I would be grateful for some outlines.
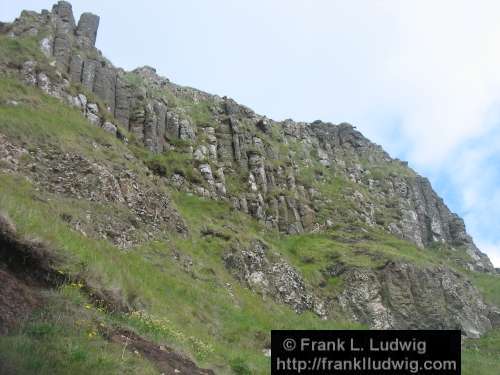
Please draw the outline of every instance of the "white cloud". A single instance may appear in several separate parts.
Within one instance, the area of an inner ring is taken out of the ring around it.
[[[388,106],[399,115],[399,142],[409,147],[402,153],[421,172],[430,176],[447,195],[444,199],[464,216],[469,231],[496,266],[500,266],[500,245],[498,227],[500,219],[500,24],[495,17],[500,11],[500,2],[443,1],[395,2],[384,2],[390,10],[390,16],[397,20],[397,26],[393,31],[397,36],[398,42],[390,54],[381,57],[378,72],[383,76],[377,81],[383,81],[378,98],[374,97],[376,105]],[[372,134],[385,125],[371,121],[369,114],[364,117]],[[382,144],[395,143],[392,135],[389,140],[381,139]]]
[[[442,166],[463,142],[479,137],[489,130],[493,125],[487,121],[492,107],[498,103],[500,96],[500,50],[498,46],[500,39],[500,25],[494,17],[500,10],[500,3],[494,3],[462,1],[442,1],[436,2],[421,1],[417,2],[390,2],[394,15],[399,21],[398,33],[400,40],[399,47],[387,62],[386,80],[395,95],[389,95],[388,99],[395,103],[403,115],[402,127],[403,133],[411,147],[409,157],[414,163],[425,168]]]

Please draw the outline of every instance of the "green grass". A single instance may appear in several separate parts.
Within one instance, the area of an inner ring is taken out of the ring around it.
[[[121,346],[108,342],[98,334],[102,312],[95,311],[77,291],[69,286],[57,291],[53,291],[45,294],[46,303],[42,309],[37,311],[23,324],[16,330],[7,336],[0,336],[0,372],[22,374],[53,375],[62,374],[159,374],[152,364],[135,354],[124,350]]]
[[[23,63],[29,60],[35,60],[44,63],[45,59],[38,44],[39,42],[37,37],[11,38],[5,35],[0,35],[0,65],[22,66]]]
[[[55,294],[50,314],[36,315],[21,331],[0,340],[0,356],[26,373],[35,373],[34,365],[45,371],[63,371],[63,364],[68,362],[75,373],[106,373],[114,365],[119,373],[124,364],[115,362],[120,351],[97,334],[88,341],[89,328],[96,327],[95,321],[108,325],[128,327],[158,343],[165,343],[190,356],[201,365],[214,368],[220,374],[268,374],[269,361],[261,351],[270,344],[270,329],[320,329],[361,328],[357,325],[346,322],[340,317],[338,321],[323,321],[311,312],[298,315],[288,307],[265,300],[238,283],[225,268],[221,256],[235,244],[243,246],[256,239],[261,239],[298,269],[311,286],[323,284],[322,291],[333,297],[342,287],[342,277],[324,278],[323,268],[330,263],[341,262],[355,266],[378,267],[388,260],[398,259],[423,265],[447,264],[453,255],[446,249],[421,249],[376,229],[341,222],[331,231],[321,234],[306,234],[286,237],[266,232],[261,224],[223,202],[208,200],[184,193],[170,192],[175,205],[187,223],[191,233],[185,237],[167,233],[155,240],[125,251],[119,249],[106,241],[83,236],[60,217],[67,213],[77,217],[89,210],[95,212],[108,211],[114,220],[123,220],[127,207],[103,206],[50,194],[39,190],[23,177],[0,172],[0,209],[9,215],[21,235],[45,241],[64,260],[59,269],[70,277],[85,280],[90,287],[111,294],[136,313],[113,314],[86,308],[89,302],[82,293],[66,288]],[[126,145],[84,120],[78,111],[13,80],[0,78],[0,132],[13,142],[23,144],[28,148],[55,146],[65,151],[78,153],[111,167],[122,167],[136,171],[146,182],[145,166],[138,160],[127,160],[123,154],[134,154],[158,174],[165,175],[175,172],[194,173],[188,157],[178,153],[167,153],[156,156]],[[352,187],[344,178],[329,175],[321,189],[340,214],[356,208],[343,197]],[[476,342],[482,348],[479,353],[468,347],[464,356],[467,366],[499,348],[497,333]],[[473,279],[492,304],[498,301],[496,278],[478,276]],[[314,174],[305,174],[304,179],[319,187]],[[207,228],[222,235],[206,236],[201,232]],[[203,123],[208,112],[205,108],[196,122]],[[129,363],[132,370],[142,365],[139,359]],[[19,106],[2,105],[9,100],[18,100]],[[73,325],[72,315],[81,320],[82,326]],[[331,213],[325,208],[322,213],[328,218]],[[293,152],[299,152],[298,145],[292,145]],[[22,362],[32,352],[31,360]],[[71,314],[64,313],[71,306]]]
[[[195,233],[189,239],[173,238],[168,242],[157,241],[126,252],[121,251],[108,243],[87,238],[69,228],[59,217],[58,198],[50,195],[51,205],[45,204],[34,198],[38,195],[31,187],[29,183],[11,176],[1,175],[0,194],[0,206],[14,221],[20,234],[39,238],[51,244],[68,262],[60,267],[64,273],[74,277],[83,277],[92,285],[105,289],[110,289],[121,295],[134,310],[145,309],[148,315],[169,322],[170,330],[154,332],[139,321],[128,316],[109,317],[113,320],[132,327],[139,332],[161,342],[165,342],[192,355],[203,364],[223,367],[235,358],[245,358],[253,373],[265,373],[268,366],[268,360],[259,352],[267,343],[271,329],[300,327],[313,329],[326,328],[354,327],[342,322],[323,321],[310,312],[299,316],[287,307],[263,300],[236,282],[224,268],[221,256],[228,243],[222,239],[201,237]],[[231,210],[226,204],[209,201],[186,195],[179,195],[175,201],[193,229],[206,225],[219,226],[233,215],[238,216],[243,214]],[[192,272],[185,272],[179,265],[172,261],[171,252],[173,248],[195,260]],[[232,284],[235,297],[231,297],[227,290],[227,284]],[[184,337],[180,337],[174,332],[182,332]],[[195,338],[200,341],[196,344],[191,338]],[[235,217],[234,225],[240,225]],[[214,351],[206,351],[207,346]],[[240,217],[242,226],[245,220]]]
[[[26,61],[36,61],[35,73],[43,72],[54,82],[60,80],[60,76],[56,73],[56,69],[52,66],[51,66],[49,61],[42,52],[39,45],[40,41],[43,36],[41,34],[37,36],[29,36],[12,38],[5,35],[0,35],[0,65],[8,67],[10,69],[15,69],[6,72],[6,75],[13,75],[13,71],[21,69]],[[65,73],[62,75],[67,78]]]
[[[341,277],[327,278],[324,271],[327,266],[342,263],[348,266],[372,268],[381,267],[389,261],[403,261],[424,266],[447,265],[448,261],[443,255],[443,253],[429,249],[421,249],[408,242],[376,229],[368,227],[353,228],[348,226],[339,225],[335,228],[325,233],[284,236],[265,236],[266,240],[277,250],[281,252],[294,266],[298,268],[309,284],[315,286],[324,285],[321,289],[328,294],[337,292],[342,283]]]
[[[82,278],[93,288],[109,291],[125,304],[137,311],[144,311],[143,319],[128,315],[111,315],[104,317],[108,323],[129,327],[157,342],[163,342],[192,357],[203,365],[215,367],[221,373],[230,373],[233,369],[247,369],[256,374],[266,374],[270,361],[260,351],[269,344],[271,328],[329,328],[356,327],[348,323],[322,321],[311,312],[298,316],[288,307],[265,301],[235,281],[225,268],[221,257],[230,244],[225,239],[203,237],[199,231],[207,226],[226,235],[232,240],[247,241],[264,230],[259,224],[242,213],[235,211],[226,203],[211,201],[180,193],[173,194],[176,205],[188,223],[192,234],[187,238],[171,236],[165,240],[160,239],[125,252],[107,242],[85,237],[72,229],[61,217],[63,213],[78,214],[92,208],[88,203],[37,191],[25,178],[2,174],[0,178],[0,208],[10,216],[21,235],[43,240],[65,259],[59,269],[71,277]],[[2,99],[16,98],[21,105],[0,107],[0,132],[16,143],[24,143],[28,148],[56,145],[63,150],[81,153],[92,159],[114,164],[121,163],[128,168],[140,169],[140,164],[124,161],[120,156],[131,151],[128,147],[83,120],[78,112],[39,92],[11,80],[0,80]],[[64,340],[56,335],[53,339],[55,346],[48,346],[43,354],[33,356],[33,361],[38,361],[40,356],[47,358],[44,365],[49,368]],[[189,273],[171,259],[173,250],[195,260]],[[6,355],[13,364],[25,354],[27,362],[31,362],[31,354],[15,349],[15,345],[6,345]],[[91,366],[96,357],[92,353],[82,358],[83,366]],[[120,211],[110,208],[110,215],[115,215]],[[232,296],[227,290],[228,283],[232,286]],[[20,336],[10,340],[25,340]]]
[[[494,275],[479,273],[470,273],[468,276],[476,287],[480,290],[482,294],[485,298],[485,301],[490,304],[495,305],[500,308],[500,275]]]
[[[97,127],[90,125],[77,109],[64,105],[57,99],[41,94],[37,88],[28,87],[15,80],[2,78],[0,82],[0,103],[5,103],[9,100],[14,100],[18,102],[17,106],[0,105],[0,132],[18,143],[26,145],[30,149],[38,146],[57,145],[62,151],[71,152],[76,152],[97,160],[114,161],[122,164],[126,162],[122,155],[131,153],[126,146],[119,142],[112,135]]]
[[[160,154],[147,153],[143,158],[145,163],[151,171],[160,176],[165,177],[170,177],[175,174],[179,174],[185,178],[190,182],[202,185],[204,180],[201,174],[197,168],[191,155],[189,154],[176,151],[167,151]]]
[[[247,192],[248,190],[248,176],[244,171],[240,170],[235,170],[234,172],[226,175],[225,176],[226,187],[229,194],[236,195],[236,196]]]
[[[403,165],[400,161],[394,160],[390,162],[378,163],[364,159],[360,160],[364,168],[370,171],[368,177],[377,180],[384,182],[384,180],[391,176],[396,176],[412,178],[416,177],[415,172],[409,168]]]
[[[141,86],[145,85],[144,79],[138,74],[131,72],[127,72],[121,76],[125,83],[126,83],[132,87],[137,88]]]
[[[500,368],[500,329],[496,329],[489,332],[479,339],[470,339],[466,340],[462,350],[462,375],[497,375]]]
[[[207,101],[201,101],[197,103],[190,102],[191,104],[183,107],[187,109],[187,113],[190,117],[195,125],[205,127],[210,126],[214,126],[215,122],[214,115],[210,109],[211,103]]]

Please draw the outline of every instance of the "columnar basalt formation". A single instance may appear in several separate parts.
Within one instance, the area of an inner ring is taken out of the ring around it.
[[[48,94],[76,108],[72,113],[84,130],[91,126],[99,127],[127,144],[93,129],[89,155],[70,148],[63,151],[56,143],[25,145],[0,133],[0,172],[24,177],[40,191],[65,200],[90,203],[84,213],[62,214],[65,224],[84,236],[105,241],[126,254],[153,242],[161,254],[177,241],[160,242],[163,237],[190,238],[193,244],[201,237],[212,236],[218,240],[213,243],[217,271],[203,267],[213,278],[215,287],[225,288],[238,305],[230,283],[218,278],[223,272],[265,299],[288,306],[299,314],[309,311],[324,319],[346,318],[380,329],[461,329],[465,336],[477,337],[500,324],[500,311],[487,303],[467,277],[475,272],[496,273],[487,256],[480,252],[468,234],[463,219],[450,211],[428,181],[409,168],[406,162],[391,158],[382,148],[367,139],[349,123],[273,121],[230,99],[174,84],[147,65],[128,72],[116,67],[95,47],[100,17],[85,12],[76,23],[70,4],[61,0],[51,11],[25,12],[11,24],[0,24],[1,37],[33,47],[18,61],[0,59],[0,73],[18,78]],[[217,214],[207,212],[207,225],[192,224],[177,197],[221,208]],[[194,264],[205,261],[175,248],[173,260],[186,272],[193,273]],[[216,204],[188,196],[193,194],[226,203]],[[0,105],[19,106],[16,98]],[[234,215],[236,224],[228,221],[224,215]],[[78,119],[78,110],[89,123]],[[321,244],[316,255],[316,241]]]
[[[338,224],[359,224],[382,229],[422,247],[427,247],[437,243],[464,250],[470,258],[462,264],[471,269],[494,272],[490,260],[479,251],[466,231],[463,220],[451,212],[426,179],[419,176],[403,162],[393,159],[377,145],[368,140],[349,123],[336,125],[319,121],[306,123],[289,120],[277,122],[260,115],[230,99],[179,86],[158,75],[155,69],[147,66],[128,72],[113,66],[95,46],[100,18],[90,13],[83,13],[76,24],[70,3],[59,1],[51,11],[25,12],[11,24],[1,25],[2,32],[13,37],[38,36],[40,47],[50,61],[55,61],[59,77],[52,77],[32,61],[25,62],[19,71],[26,82],[40,87],[49,94],[63,98],[80,109],[90,122],[124,139],[127,132],[154,154],[182,155],[184,167],[168,169],[165,176],[173,187],[207,197],[230,202],[235,208],[251,215],[271,229],[290,234],[323,230]],[[70,83],[82,90],[77,94],[69,93]]]
[[[91,48],[95,47],[95,46],[100,19],[98,16],[91,13],[83,13],[80,18],[76,31],[77,39],[80,44],[81,48]]]

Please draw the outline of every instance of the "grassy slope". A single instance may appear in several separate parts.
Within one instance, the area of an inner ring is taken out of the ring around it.
[[[158,374],[153,365],[139,356],[123,350],[121,346],[107,342],[98,333],[99,327],[100,313],[91,306],[79,292],[77,286],[66,286],[60,290],[44,293],[47,302],[43,309],[36,311],[30,319],[21,326],[18,331],[8,336],[0,337],[0,372],[19,374],[61,375],[66,374]]]
[[[462,353],[463,375],[483,375],[498,374],[500,367],[500,328],[496,328],[477,340],[467,340]],[[494,305],[500,308],[500,276],[489,275],[473,273],[468,276],[474,284],[483,294],[487,303]]]
[[[142,315],[112,315],[99,312],[100,319],[107,324],[129,326],[159,342],[165,342],[193,356],[202,364],[217,367],[223,373],[229,371],[226,363],[233,363],[235,368],[248,369],[253,373],[266,373],[268,359],[260,352],[268,343],[271,328],[336,328],[353,327],[352,324],[322,321],[312,314],[297,315],[288,308],[262,299],[241,286],[225,271],[221,259],[222,251],[228,246],[224,240],[199,238],[199,229],[207,224],[224,230],[223,225],[229,220],[238,231],[257,234],[260,229],[256,223],[244,215],[233,211],[227,205],[180,194],[174,194],[175,200],[190,225],[193,236],[187,239],[173,237],[149,243],[125,252],[104,241],[92,240],[71,229],[61,217],[63,213],[92,208],[92,204],[37,191],[25,178],[0,173],[0,206],[13,220],[21,234],[42,239],[53,246],[67,260],[60,270],[66,274],[85,278],[95,285],[118,291],[129,300],[139,300],[145,311]],[[115,159],[120,153],[127,152],[126,147],[83,120],[76,110],[70,109],[32,89],[8,80],[0,80],[1,101],[17,98],[19,106],[0,106],[0,132],[12,139],[31,146],[50,143],[100,159]],[[47,368],[56,368],[66,362],[77,369],[92,365],[95,358],[91,344],[78,346],[87,353],[78,357],[78,364],[73,361],[70,353],[58,349],[64,345],[64,336],[53,334],[54,346],[46,346],[41,356]],[[41,342],[39,337],[25,334],[24,328],[17,336],[0,339],[4,356],[14,361]],[[187,273],[171,259],[173,248],[195,259],[192,272]],[[51,331],[63,330],[77,343],[85,339],[75,325],[60,326],[57,319]],[[101,345],[106,348],[106,355],[118,364],[122,362],[113,347],[101,341]],[[82,294],[79,305],[71,301],[66,302],[81,310],[88,303]],[[90,146],[91,142],[108,143],[108,147],[97,150]],[[232,285],[234,297],[227,291],[227,283]],[[64,293],[59,292],[57,298],[66,299]],[[128,168],[136,168],[124,161]],[[20,341],[23,345],[10,345]],[[96,367],[103,372],[105,367]],[[43,324],[35,319],[35,324]]]
[[[500,329],[496,329],[491,331],[478,340],[467,340],[462,351],[462,375],[491,375],[498,374],[500,367]]]
[[[73,276],[82,276],[93,284],[115,290],[144,311],[140,314],[109,314],[92,306],[77,286],[68,286],[49,294],[50,309],[40,312],[17,333],[0,339],[1,358],[16,365],[22,364],[24,373],[43,373],[86,372],[99,373],[120,372],[125,368],[154,371],[138,358],[123,356],[120,349],[106,342],[98,335],[99,324],[128,326],[158,342],[164,342],[190,354],[201,364],[214,367],[222,373],[234,372],[239,373],[267,373],[269,362],[260,352],[268,343],[270,329],[289,328],[342,328],[355,326],[341,322],[323,322],[311,314],[297,315],[287,308],[262,299],[239,285],[224,269],[220,256],[229,244],[224,239],[200,237],[199,230],[207,225],[245,242],[253,238],[262,238],[298,268],[312,286],[324,281],[321,269],[330,260],[341,260],[346,263],[369,266],[378,265],[388,259],[400,258],[424,264],[447,262],[452,255],[445,250],[425,251],[380,232],[354,233],[347,227],[338,227],[328,233],[277,238],[265,233],[257,223],[241,213],[232,211],[227,205],[173,192],[173,198],[189,225],[192,235],[189,239],[172,236],[124,252],[106,242],[86,238],[72,229],[60,217],[64,213],[98,208],[89,203],[56,196],[35,190],[29,182],[12,175],[0,174],[0,208],[8,213],[22,234],[38,237],[50,244],[67,259],[61,271]],[[25,87],[15,81],[2,79],[0,83],[0,133],[28,147],[56,144],[63,149],[81,153],[96,160],[110,160],[135,171],[142,167],[121,157],[130,149],[102,131],[89,125],[77,112],[42,94],[37,90]],[[466,369],[485,367],[485,371],[500,367],[498,360],[498,333],[494,332],[484,338],[468,343],[464,352],[464,365]],[[492,302],[498,302],[498,279],[476,276],[472,278]],[[195,260],[192,269],[187,272],[171,259],[173,249]],[[327,292],[334,294],[342,280],[327,280]],[[9,99],[19,101],[19,106],[4,106]],[[228,283],[232,286],[233,297],[228,290]],[[95,148],[92,144],[107,146]],[[32,360],[26,361],[29,352]]]

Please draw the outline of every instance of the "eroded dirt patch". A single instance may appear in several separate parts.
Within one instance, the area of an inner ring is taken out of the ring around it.
[[[53,266],[57,261],[53,255],[40,243],[20,239],[16,234],[15,228],[6,216],[0,215],[0,334],[6,334],[31,313],[35,309],[41,306],[43,302],[40,292],[42,288],[51,287],[63,282],[63,276],[55,272]]]
[[[32,311],[42,305],[42,299],[37,290],[27,284],[5,269],[0,269],[0,335],[7,335],[11,329],[15,328],[20,321],[29,316]]]
[[[65,281],[64,276],[56,271],[57,265],[60,261],[53,252],[46,248],[44,244],[40,242],[32,240],[25,240],[17,235],[15,228],[8,218],[0,214],[0,263],[4,269],[8,269],[15,277],[26,282],[31,285],[49,287],[59,285]]]
[[[181,374],[194,375],[216,375],[212,370],[199,368],[193,361],[177,353],[167,346],[159,345],[153,343],[128,330],[122,329],[104,332],[103,335],[113,342],[121,345],[129,351],[139,353],[146,358],[155,364],[164,375],[177,375]]]

